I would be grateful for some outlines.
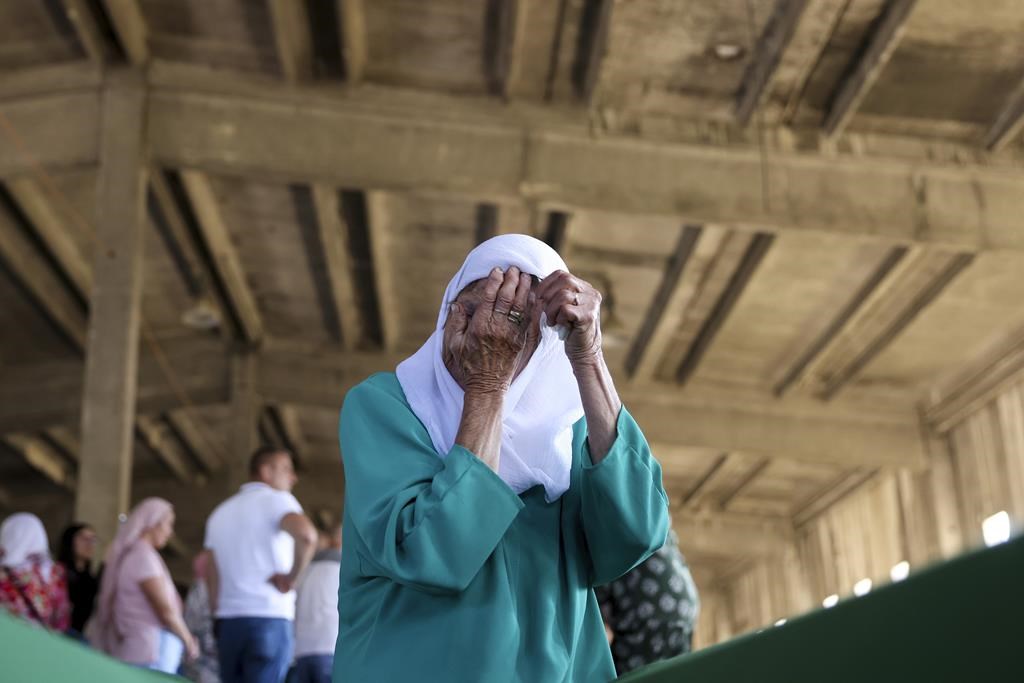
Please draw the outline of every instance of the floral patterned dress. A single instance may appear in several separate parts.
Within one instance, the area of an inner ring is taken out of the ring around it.
[[[63,567],[55,563],[48,566],[34,562],[30,567],[17,570],[6,567],[0,567],[0,608],[14,615],[53,631],[64,632],[70,625],[71,607],[68,595],[65,571]]]

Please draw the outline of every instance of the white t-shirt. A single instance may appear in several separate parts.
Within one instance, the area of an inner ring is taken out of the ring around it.
[[[290,572],[294,556],[294,539],[280,528],[280,523],[285,514],[302,512],[301,505],[291,493],[277,490],[261,482],[251,482],[243,485],[238,493],[217,507],[207,521],[204,546],[214,552],[219,579],[216,618],[258,617],[294,619],[295,610],[295,592],[281,593],[268,581],[274,574]]]
[[[295,643],[294,656],[334,654],[339,628],[338,607],[338,597],[340,578],[340,558],[336,560],[328,550],[318,555],[303,574],[298,583],[295,625]]]

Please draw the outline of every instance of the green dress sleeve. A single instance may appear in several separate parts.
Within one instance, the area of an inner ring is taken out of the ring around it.
[[[403,401],[373,384],[372,378],[348,392],[340,417],[340,440],[346,480],[345,512],[361,540],[359,557],[360,573],[367,577],[382,576],[403,585],[434,593],[457,593],[468,587],[524,505],[520,499],[492,470],[465,448],[455,445],[442,460],[435,451],[425,429]]]
[[[664,544],[668,527],[668,500],[662,485],[661,469],[638,425],[626,409],[622,408],[617,419],[617,436],[606,456],[596,466],[592,460],[586,438],[580,440],[582,466],[581,481],[581,522],[592,565],[592,585],[603,585],[626,573]]]

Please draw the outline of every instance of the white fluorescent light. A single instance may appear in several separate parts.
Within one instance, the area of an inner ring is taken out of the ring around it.
[[[839,600],[839,596],[837,594],[833,594],[828,596],[824,599],[822,603],[823,607],[827,608],[831,608],[837,604]]]
[[[853,589],[854,594],[859,597],[868,594],[873,586],[871,579],[867,578],[863,578],[854,584]]]
[[[989,547],[1005,542],[1009,539],[1011,531],[1011,527],[1009,515],[1006,511],[1001,511],[983,520],[982,528],[985,545]]]
[[[781,626],[787,623],[787,619],[783,618],[777,620],[774,624],[776,627]]]
[[[898,582],[904,580],[909,574],[910,566],[907,561],[901,561],[892,567],[890,571],[890,577],[893,582]]]

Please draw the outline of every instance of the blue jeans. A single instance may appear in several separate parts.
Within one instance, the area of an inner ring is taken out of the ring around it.
[[[316,654],[297,657],[291,683],[331,683],[333,664],[333,654]]]
[[[293,652],[293,630],[291,620],[280,618],[238,617],[216,620],[215,634],[217,641],[221,683],[282,683],[286,676]]]

